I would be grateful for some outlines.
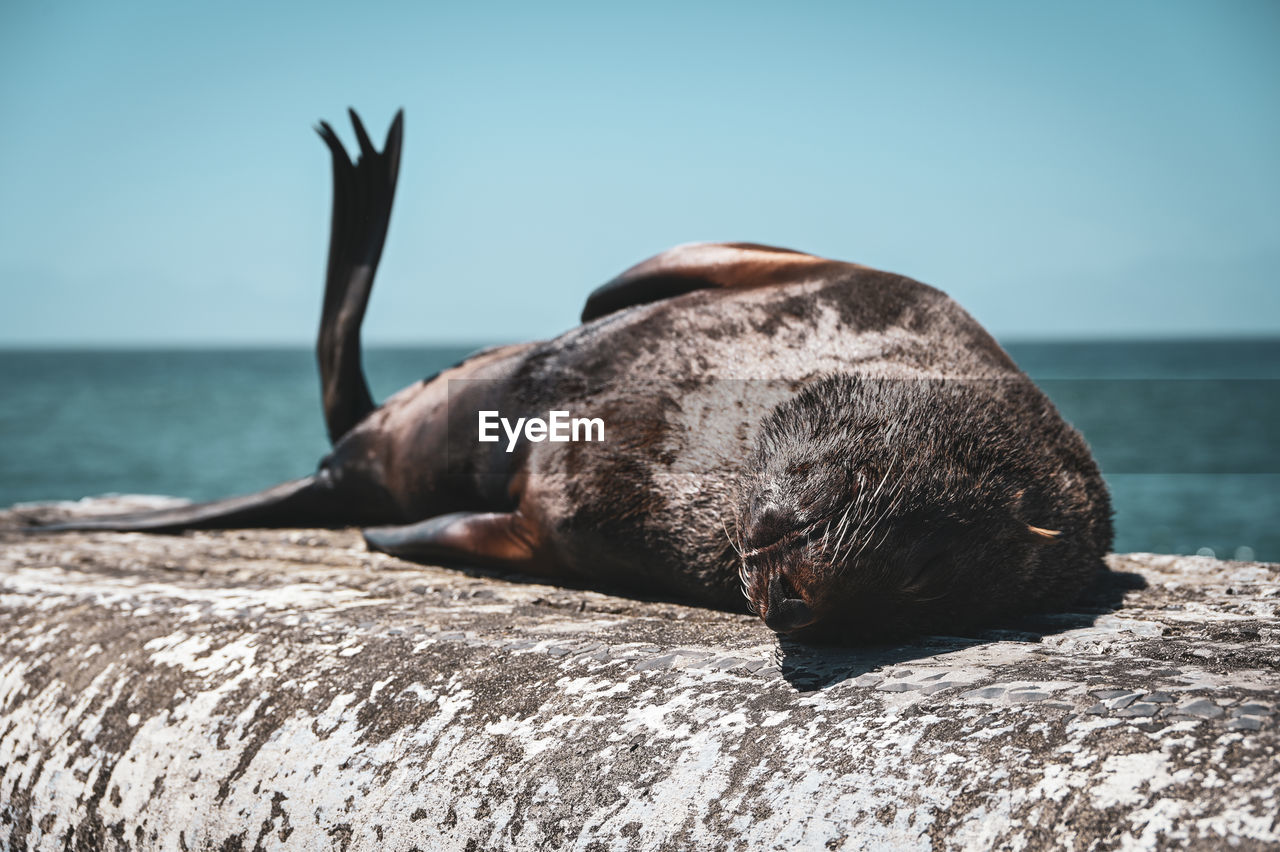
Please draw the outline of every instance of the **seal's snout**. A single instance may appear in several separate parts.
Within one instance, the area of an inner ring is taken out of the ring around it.
[[[775,632],[786,633],[808,626],[816,620],[814,613],[805,601],[797,595],[783,576],[775,574],[768,586],[768,601],[764,617],[765,624]]]

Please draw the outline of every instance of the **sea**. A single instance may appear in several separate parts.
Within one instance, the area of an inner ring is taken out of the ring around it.
[[[200,500],[245,493],[310,473],[327,450],[314,357],[309,348],[272,349],[0,350],[0,506],[114,493],[175,495]],[[1004,346],[1088,440],[1110,486],[1115,511],[1116,551],[1214,555],[1229,559],[1280,562],[1280,340],[1174,341],[1010,342]],[[364,366],[376,399],[459,361],[477,346],[367,347]]]

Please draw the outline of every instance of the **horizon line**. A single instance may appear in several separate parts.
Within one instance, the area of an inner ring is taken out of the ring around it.
[[[313,341],[262,340],[160,340],[137,341],[42,341],[0,342],[0,352],[37,351],[113,351],[216,350],[311,350],[315,345]],[[1206,343],[1280,343],[1280,332],[1253,332],[1231,333],[1198,331],[1194,332],[1123,333],[1028,335],[991,335],[1002,345],[1047,344],[1165,343],[1189,342]],[[432,341],[410,340],[386,340],[364,341],[363,349],[477,348],[523,342],[515,340],[444,339]]]

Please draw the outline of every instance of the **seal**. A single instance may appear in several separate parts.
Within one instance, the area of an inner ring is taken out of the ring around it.
[[[368,546],[411,560],[477,564],[561,581],[627,588],[727,608],[755,610],[772,629],[804,639],[880,639],[909,632],[957,630],[1012,614],[1064,606],[1094,578],[1113,538],[1108,494],[1085,442],[977,321],[941,291],[897,274],[753,243],[690,244],[669,250],[627,270],[589,295],[579,324],[555,339],[490,348],[375,405],[362,373],[359,332],[389,223],[403,138],[403,115],[398,113],[379,152],[352,110],[360,154],[354,165],[329,124],[317,127],[332,156],[334,194],[328,265],[317,350],[325,416],[333,447],[313,475],[248,496],[156,511],[58,524],[46,529],[171,531],[238,526],[363,526]],[[498,412],[514,421],[558,411],[587,415],[605,423],[605,441],[536,441],[526,433],[512,445],[477,440],[477,413]]]

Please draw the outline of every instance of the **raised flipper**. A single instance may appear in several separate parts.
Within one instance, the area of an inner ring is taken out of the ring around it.
[[[583,323],[628,307],[659,301],[697,290],[727,288],[750,288],[778,284],[819,274],[826,269],[855,266],[790,250],[750,243],[697,243],[679,246],[643,261],[597,289],[589,296],[581,316]]]
[[[187,529],[217,529],[263,527],[336,526],[359,522],[336,496],[330,480],[322,474],[287,482],[254,494],[172,508],[75,520],[30,528],[30,532],[85,530],[166,532]]]
[[[412,525],[376,527],[362,531],[369,547],[407,560],[419,562],[461,562],[550,577],[562,574],[540,546],[538,532],[520,512],[500,513],[459,512],[435,517]]]
[[[332,154],[334,189],[330,244],[321,322],[317,342],[317,358],[320,370],[324,410],[329,437],[334,444],[375,407],[361,365],[360,329],[386,235],[398,173],[403,132],[403,110],[395,114],[382,153],[375,150],[357,114],[349,110],[361,152],[354,166],[330,125],[322,121],[317,130]]]

